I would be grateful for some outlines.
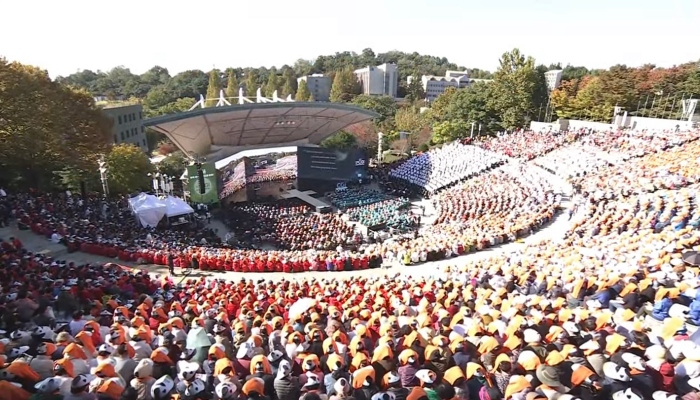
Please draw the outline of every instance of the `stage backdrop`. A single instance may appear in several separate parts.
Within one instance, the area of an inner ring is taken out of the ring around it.
[[[187,167],[188,177],[188,184],[191,202],[196,203],[202,203],[209,204],[218,202],[217,172],[214,163],[205,163],[201,165],[204,177],[204,181],[205,193],[200,194],[199,178],[196,165],[191,165]]]
[[[353,181],[366,177],[367,160],[364,151],[360,149],[339,150],[313,147],[298,147],[297,153],[298,171],[298,179],[305,179],[339,181]]]

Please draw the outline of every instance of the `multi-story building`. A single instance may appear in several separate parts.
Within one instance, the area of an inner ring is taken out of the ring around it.
[[[555,89],[559,87],[561,82],[563,70],[551,70],[544,73],[547,86],[550,91]]]
[[[370,66],[353,71],[362,88],[362,93],[368,95],[387,95],[396,98],[398,89],[398,70],[396,65],[386,63],[375,67]]]
[[[304,76],[297,78],[297,82],[305,81],[314,101],[322,101],[326,102],[330,100],[330,96],[331,86],[332,83],[330,77],[325,76],[322,74],[311,74],[313,75]]]
[[[470,81],[468,71],[451,71],[447,70],[444,76],[423,75],[421,78],[421,82],[425,93],[426,100],[433,101],[449,87],[462,88],[468,87],[470,85]],[[408,77],[408,84],[409,83],[416,77]]]
[[[133,144],[139,147],[144,151],[148,151],[148,146],[143,123],[142,104],[107,103],[103,107],[103,112],[113,120],[112,132],[114,144],[129,143]]]

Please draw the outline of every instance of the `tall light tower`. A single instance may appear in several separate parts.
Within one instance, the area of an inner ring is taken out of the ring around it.
[[[100,177],[102,185],[103,192],[105,197],[108,197],[109,193],[108,189],[107,176],[107,166],[105,160],[104,162],[104,157],[101,157],[98,162],[99,167],[98,170],[100,174]]]

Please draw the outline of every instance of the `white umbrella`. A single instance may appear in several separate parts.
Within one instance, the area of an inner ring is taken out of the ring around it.
[[[301,315],[310,309],[314,307],[317,303],[316,299],[310,298],[301,298],[294,303],[289,309],[288,316],[289,320],[292,320]]]

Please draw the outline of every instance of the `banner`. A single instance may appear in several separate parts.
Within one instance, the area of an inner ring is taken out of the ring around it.
[[[204,194],[200,193],[200,188],[198,170],[196,165],[191,165],[187,167],[188,177],[188,184],[190,195],[190,201],[193,203],[202,203],[209,204],[218,202],[218,198],[217,175],[215,165],[212,163],[205,163],[201,165],[204,178]]]

